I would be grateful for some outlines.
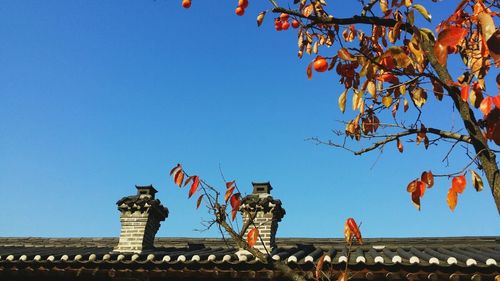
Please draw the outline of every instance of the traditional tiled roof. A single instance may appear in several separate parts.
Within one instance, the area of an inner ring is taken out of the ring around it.
[[[175,238],[157,238],[155,241],[156,249],[139,254],[113,253],[113,248],[118,242],[118,238],[0,238],[0,280],[4,276],[32,276],[38,274],[65,276],[82,275],[107,277],[124,276],[137,276],[187,278],[280,278],[280,272],[248,255],[243,254],[223,240],[219,239]],[[407,238],[385,239],[365,239],[365,244],[353,247],[348,266],[355,274],[353,279],[394,279],[431,280],[446,279],[469,280],[500,280],[500,237],[462,237],[460,238]],[[335,271],[343,269],[347,260],[347,251],[343,239],[277,238],[278,247],[271,252],[272,259],[282,261],[302,274],[312,277],[316,261],[325,254],[325,269],[330,266]]]

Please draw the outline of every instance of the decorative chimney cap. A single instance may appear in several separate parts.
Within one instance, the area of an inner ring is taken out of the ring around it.
[[[266,182],[260,183],[252,182],[253,188],[253,194],[270,194],[270,193],[272,189],[270,182]]]
[[[144,195],[148,195],[152,197],[153,200],[155,197],[155,195],[158,191],[151,185],[144,186],[140,186],[136,185],[137,193],[137,194],[140,198],[142,194],[144,198]]]

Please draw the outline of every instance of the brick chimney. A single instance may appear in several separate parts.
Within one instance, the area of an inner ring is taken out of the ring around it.
[[[154,238],[160,226],[160,222],[165,220],[168,215],[168,209],[162,205],[158,199],[155,199],[155,194],[158,191],[151,185],[147,186],[136,186],[137,190],[137,194],[135,195],[124,197],[117,202],[118,209],[121,213],[120,219],[121,225],[121,231],[118,245],[114,248],[113,252],[128,252],[139,253],[154,249]]]
[[[252,183],[253,187],[253,193],[242,199],[242,203],[239,211],[242,212],[244,224],[248,221],[255,212],[257,212],[252,224],[246,231],[244,238],[245,240],[248,233],[255,225],[259,229],[259,233],[262,239],[263,243],[259,240],[254,247],[264,253],[271,252],[275,246],[275,238],[278,226],[278,222],[282,219],[286,212],[282,207],[281,201],[273,198],[270,194],[272,187],[268,181],[264,183]]]

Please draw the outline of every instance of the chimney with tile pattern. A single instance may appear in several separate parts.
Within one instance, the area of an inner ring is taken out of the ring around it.
[[[248,232],[255,227],[257,227],[262,241],[258,240],[255,246],[257,249],[264,253],[271,252],[275,245],[275,238],[278,226],[278,222],[282,219],[285,214],[281,201],[273,198],[270,194],[272,187],[269,182],[264,183],[252,183],[253,187],[253,193],[242,199],[242,203],[240,209],[242,213],[244,225],[246,223],[254,217],[243,238],[246,239]]]
[[[118,209],[121,213],[120,219],[121,225],[121,231],[118,245],[114,248],[113,252],[128,252],[139,253],[154,249],[154,238],[160,226],[160,222],[165,220],[168,215],[168,209],[162,205],[158,199],[155,199],[155,194],[158,191],[151,185],[149,186],[136,186],[137,190],[137,195],[124,197],[117,202]]]

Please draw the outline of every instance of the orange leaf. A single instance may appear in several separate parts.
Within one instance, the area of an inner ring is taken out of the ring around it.
[[[233,180],[234,181],[226,182],[226,188],[228,189],[234,186],[235,185],[235,181]]]
[[[402,143],[401,142],[399,138],[397,140],[397,147],[400,153],[403,153],[404,148]]]
[[[359,244],[363,244],[361,233],[358,226],[353,218],[348,218],[346,221],[346,223],[348,227],[351,232],[356,238]]]
[[[259,231],[257,227],[255,227],[249,231],[247,235],[247,242],[250,248],[254,247],[258,239],[259,235]]]
[[[421,207],[420,203],[421,193],[421,189],[419,188],[415,188],[415,189],[411,194],[411,198],[414,205],[417,209],[418,210],[420,211]]]
[[[230,203],[232,208],[232,221],[233,219],[233,222],[236,217],[238,211],[241,204],[240,193],[236,193],[232,195],[230,199]]]
[[[203,193],[202,196],[201,194],[197,200],[196,207],[198,209],[202,201],[203,196],[205,195]]]
[[[490,96],[486,96],[481,103],[479,108],[480,110],[485,116],[488,115],[491,110],[491,107],[493,102],[491,97]]]
[[[325,255],[322,255],[318,261],[316,267],[315,273],[316,281],[319,281],[321,278],[321,274],[324,263],[324,261]]]
[[[449,207],[452,211],[454,210],[457,204],[457,192],[452,189],[454,188],[450,188],[447,195],[447,203]]]
[[[198,176],[192,176],[188,178],[193,178],[193,182],[189,191],[189,195],[188,198],[189,198],[196,192],[200,182]]]
[[[309,17],[312,13],[314,10],[314,8],[312,4],[310,4],[308,5],[303,8],[302,13],[305,17]]]
[[[388,82],[394,84],[399,84],[399,80],[394,74],[387,72],[384,73],[378,76],[377,77],[376,79],[383,82]]]
[[[496,108],[499,109],[500,109],[500,94],[494,97],[493,98],[493,102]]]
[[[176,184],[180,187],[182,187],[182,185],[184,178],[184,173],[182,169],[181,169],[177,171],[176,171],[174,175],[174,180],[175,184]]]
[[[418,179],[411,181],[407,186],[407,192],[411,192],[410,193],[414,192],[417,188],[418,187],[417,185]]]
[[[338,277],[337,281],[347,281],[346,274],[344,271],[341,271]]]
[[[428,188],[430,188],[432,187],[434,183],[434,179],[433,175],[431,171],[424,171],[421,176],[421,181],[426,184],[427,184]]]
[[[444,46],[454,46],[452,47],[459,45],[461,41],[465,38],[466,35],[468,30],[464,28],[460,27],[453,26],[449,26],[449,27],[441,31],[438,36],[438,42]]]
[[[344,226],[344,236],[346,243],[350,243],[352,239],[353,234],[352,233],[347,223],[345,223]]]
[[[225,200],[225,202],[227,202],[231,196],[235,188],[235,186],[234,186],[230,187],[230,188],[226,190],[224,198]]]
[[[310,80],[312,79],[312,68],[313,62],[311,62],[308,66],[306,70],[307,76],[309,81]]]
[[[461,97],[464,102],[467,102],[469,94],[470,86],[467,84],[461,86]]]
[[[447,49],[447,47],[443,45],[439,42],[439,41],[435,43],[433,50],[434,50],[434,54],[436,57],[439,63],[444,66],[445,64],[446,66],[448,52]]]
[[[465,190],[466,184],[466,179],[464,175],[459,175],[461,176],[457,176],[452,179],[452,185],[451,190],[452,188],[454,192],[461,193]]]

